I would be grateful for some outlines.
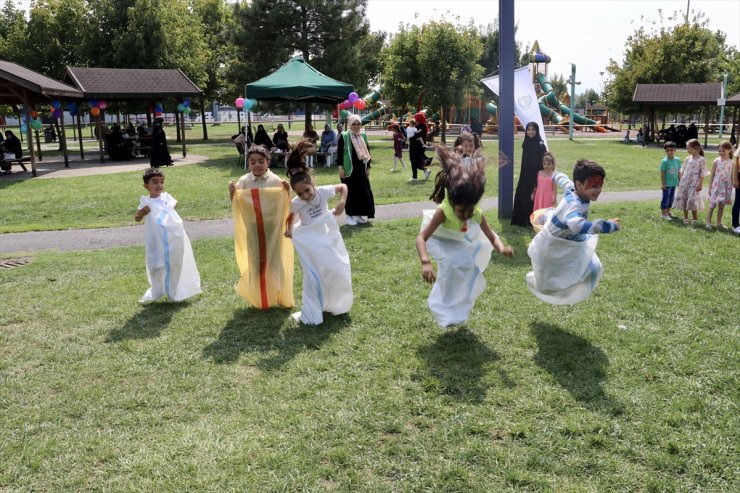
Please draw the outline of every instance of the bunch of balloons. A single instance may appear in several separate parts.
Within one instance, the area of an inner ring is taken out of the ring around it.
[[[247,99],[240,97],[235,100],[235,106],[239,109],[243,109],[246,111],[250,111],[258,105],[258,101],[254,99]]]
[[[359,110],[364,110],[367,106],[367,102],[363,99],[359,98],[358,94],[355,92],[351,92],[346,100],[339,104],[340,109],[344,110],[349,109],[353,107]]]
[[[90,109],[89,111],[91,115],[96,117],[100,114],[101,110],[107,109],[107,104],[104,100],[92,99],[89,102]]]
[[[191,103],[190,99],[187,98],[183,99],[182,103],[177,104],[177,110],[187,115],[188,115],[192,112],[191,107],[190,108]]]

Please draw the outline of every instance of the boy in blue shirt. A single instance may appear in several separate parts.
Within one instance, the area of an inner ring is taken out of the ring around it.
[[[681,160],[675,156],[676,143],[669,141],[664,143],[664,149],[666,153],[666,157],[661,162],[660,167],[662,191],[661,207],[662,213],[662,218],[669,220],[673,217],[670,213],[673,204],[676,187],[679,185],[679,171],[681,167]]]

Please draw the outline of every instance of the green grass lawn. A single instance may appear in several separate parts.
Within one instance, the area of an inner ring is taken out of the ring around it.
[[[481,491],[738,491],[738,285],[733,275],[738,242],[733,236],[659,221],[653,203],[595,204],[593,216],[621,217],[624,231],[601,237],[598,251],[606,270],[601,284],[588,300],[576,306],[547,306],[532,296],[525,287],[527,232],[501,225],[489,214],[493,226],[517,251],[512,261],[494,255],[486,275],[489,284],[464,328],[440,330],[425,305],[430,288],[422,282],[413,243],[419,220],[388,222],[343,231],[352,262],[355,303],[349,315],[329,318],[320,328],[296,325],[285,308],[263,312],[247,307],[232,289],[237,277],[232,240],[214,239],[193,242],[205,293],[185,303],[136,303],[147,287],[143,248],[117,248],[94,252],[38,253],[28,265],[0,272],[3,309],[0,313],[0,491]],[[297,266],[295,293],[300,301],[301,275]]]
[[[0,180],[0,233],[77,228],[110,227],[134,224],[133,218],[139,197],[144,191],[140,171],[96,176],[58,179],[30,179],[22,181]],[[189,147],[189,153],[210,156],[209,162],[165,169],[167,190],[180,201],[180,212],[186,220],[226,218],[232,216],[226,187],[230,180],[236,180],[243,172],[237,161],[235,149],[229,145],[198,145]],[[572,142],[552,139],[549,144],[561,168],[569,173],[576,159],[587,157],[601,163],[607,171],[606,190],[625,190],[656,189],[656,203],[659,199],[660,178],[657,169],[663,154],[662,149],[627,145],[612,141],[583,139]],[[371,181],[377,205],[427,200],[434,182],[408,183],[411,171],[391,173],[393,151],[390,141],[371,145],[374,160]],[[498,146],[496,141],[485,142],[484,152],[489,159],[487,196],[498,196]],[[339,182],[336,169],[316,168],[316,182],[321,185]],[[515,174],[519,169],[521,141],[515,141]],[[410,169],[410,163],[406,152],[405,162]],[[678,156],[684,157],[686,151],[679,151]],[[282,175],[285,169],[274,170]]]

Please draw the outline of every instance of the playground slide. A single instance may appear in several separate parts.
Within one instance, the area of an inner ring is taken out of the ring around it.
[[[374,120],[376,120],[387,113],[387,108],[385,105],[381,105],[380,107],[362,117],[360,122],[364,125]]]
[[[549,105],[559,109],[561,113],[570,116],[570,108],[559,101],[555,92],[544,74],[538,72],[536,79],[545,95],[540,98],[540,108],[543,117],[555,119],[556,123],[560,124],[563,120],[562,116],[558,119],[550,115],[554,114],[558,114],[543,104],[546,101]],[[605,133],[607,130],[595,121],[577,113],[572,116],[574,124],[593,126],[594,130],[600,133]]]

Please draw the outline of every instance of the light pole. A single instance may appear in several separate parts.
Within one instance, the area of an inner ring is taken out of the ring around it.
[[[575,112],[575,86],[581,84],[581,82],[576,82],[576,65],[569,62],[572,68],[571,75],[569,79],[566,82],[571,85],[570,109],[569,128],[569,140],[573,140],[574,131],[573,127],[573,123]]]

